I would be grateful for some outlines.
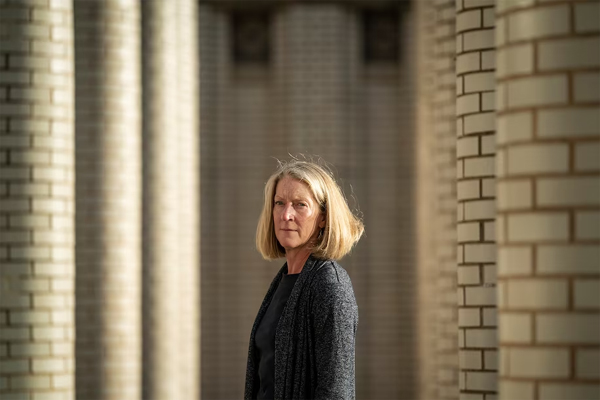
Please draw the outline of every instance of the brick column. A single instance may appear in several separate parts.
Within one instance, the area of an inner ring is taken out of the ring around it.
[[[455,83],[456,77],[455,66],[456,46],[455,23],[456,16],[454,0],[436,0],[433,5],[436,23],[433,27],[434,38],[432,67],[435,75],[433,99],[432,103],[433,131],[432,147],[435,182],[432,193],[435,199],[434,215],[432,221],[434,228],[433,232],[436,270],[434,283],[436,300],[437,318],[435,325],[436,339],[436,376],[440,399],[458,399],[458,342],[462,339],[457,328],[457,312],[456,293],[457,289],[456,246],[456,222],[462,215],[457,216],[456,189],[456,120],[455,111],[456,87]]]
[[[457,123],[457,175],[458,223],[457,227],[458,299],[460,398],[468,400],[494,398],[497,385],[496,287],[495,206],[495,118],[494,109],[495,69],[494,29],[495,9],[493,0],[456,0],[457,13],[456,26],[457,37],[456,82],[457,103],[456,107]]]
[[[179,363],[177,370],[179,376],[181,400],[195,400],[200,398],[200,257],[200,203],[199,199],[200,193],[200,142],[199,119],[200,110],[199,97],[199,79],[200,69],[199,62],[198,31],[199,17],[197,0],[179,0],[177,10],[177,63],[178,91],[177,95],[178,125],[178,160],[179,210],[178,217],[179,271],[178,296],[179,330]]]
[[[456,55],[455,10],[455,1],[437,0],[429,2],[416,2],[417,12],[418,52],[417,145],[418,152],[417,191],[417,207],[419,306],[418,318],[419,328],[419,394],[423,399],[458,399],[458,338],[456,293],[457,287],[456,254],[456,119],[455,111],[456,93],[456,75],[454,59]]]
[[[134,400],[141,398],[141,303],[140,283],[141,273],[141,202],[140,83],[139,2],[132,0],[75,0],[76,110],[76,256],[77,264],[76,287],[76,389],[78,398],[89,400],[97,399]]]
[[[598,296],[600,272],[600,111],[599,81],[600,59],[600,11],[598,2],[563,2],[501,1],[497,7],[496,43],[498,48],[497,71],[498,150],[497,154],[498,196],[497,236],[499,247],[498,265],[500,365],[500,399],[598,398],[600,394],[600,300]]]
[[[0,398],[5,399],[37,399],[48,398],[65,400],[74,398],[74,300],[74,223],[73,219],[74,199],[73,78],[72,9],[69,2],[58,2],[45,5],[40,2],[15,2],[0,5],[0,152],[0,327]]]
[[[178,381],[179,333],[178,291],[180,267],[179,258],[179,194],[178,161],[179,157],[178,102],[178,80],[177,1],[149,0],[141,3],[142,16],[143,120],[143,230],[143,330],[143,383],[142,398],[150,400],[180,398]]]
[[[439,399],[436,372],[436,332],[435,325],[437,317],[435,281],[437,277],[436,270],[436,262],[432,249],[435,248],[433,218],[435,211],[433,169],[433,101],[435,82],[435,73],[433,69],[433,44],[435,40],[433,33],[436,12],[432,2],[415,1],[416,15],[415,33],[416,39],[417,60],[416,125],[416,168],[416,195],[417,199],[416,218],[418,304],[419,308],[417,313],[418,323],[418,399]]]
[[[196,2],[191,0],[165,1],[142,2],[143,74],[143,155],[144,159],[143,246],[144,263],[143,282],[143,399],[192,399],[198,396],[199,325],[198,302],[198,194],[198,105],[197,20]]]

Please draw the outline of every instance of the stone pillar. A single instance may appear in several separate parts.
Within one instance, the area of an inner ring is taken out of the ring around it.
[[[70,2],[54,2],[49,5],[38,2],[3,2],[0,8],[0,242],[0,392],[1,399],[35,399],[48,398],[65,400],[74,398],[74,180],[72,8]]]
[[[76,234],[77,238],[76,253],[77,268],[76,283],[76,381],[77,397],[83,399],[141,399],[141,294],[140,290],[141,270],[141,138],[140,31],[139,2],[132,0],[76,0],[74,4],[75,15],[76,113]]]
[[[179,376],[181,400],[195,400],[200,398],[200,278],[200,158],[200,140],[199,117],[201,111],[199,101],[200,90],[199,83],[200,66],[199,61],[198,28],[199,20],[197,0],[179,0],[177,10],[177,81],[178,139],[178,179],[179,191],[178,208],[179,280],[177,293],[179,320],[179,364],[177,368]]]
[[[435,327],[436,337],[436,376],[439,399],[458,399],[458,350],[457,345],[461,339],[457,326],[457,313],[456,220],[461,219],[460,208],[457,214],[456,181],[456,103],[455,66],[456,46],[455,23],[456,16],[454,0],[437,0],[433,4],[436,24],[432,27],[434,36],[433,51],[434,91],[432,104],[433,132],[432,150],[433,154],[433,170],[435,182],[432,192],[434,199],[433,229],[436,274],[434,281],[437,316]]]
[[[143,156],[144,160],[143,207],[143,348],[143,399],[196,399],[198,394],[198,331],[199,327],[198,278],[199,259],[198,254],[198,151],[198,103],[197,22],[197,12],[195,2],[187,0],[165,2],[157,1],[142,2],[143,74]]]
[[[600,47],[600,7],[598,1],[566,2],[501,1],[497,3],[496,43],[498,49],[496,69],[498,126],[497,141],[497,216],[500,365],[500,399],[598,398],[600,394],[600,300],[598,296],[600,272],[600,95],[599,91]]]
[[[456,72],[455,67],[456,45],[455,22],[456,14],[455,1],[437,0],[416,3],[417,15],[418,65],[417,132],[417,207],[419,307],[418,317],[419,341],[419,394],[422,399],[458,399],[458,349],[457,302],[456,235],[456,120]]]
[[[416,207],[417,283],[417,300],[418,308],[417,319],[418,361],[418,399],[439,399],[439,389],[437,384],[436,349],[436,332],[435,325],[437,317],[436,300],[437,295],[434,283],[437,278],[436,263],[434,255],[435,243],[434,238],[435,230],[433,225],[435,212],[434,189],[435,184],[433,164],[434,157],[433,146],[434,141],[433,132],[433,99],[435,87],[435,73],[433,69],[433,51],[435,38],[433,32],[436,20],[436,14],[432,2],[419,0],[415,3],[416,17],[415,31],[416,43],[416,68],[418,72],[416,76],[417,87],[416,94],[416,195],[418,207]]]
[[[142,398],[150,400],[180,398],[178,377],[179,351],[179,325],[178,298],[180,265],[179,260],[179,153],[180,140],[178,126],[178,72],[177,1],[150,0],[142,2],[142,30],[143,136],[142,146],[143,152],[143,290],[143,383]]]
[[[494,106],[495,94],[494,1],[482,1],[456,0],[456,29],[457,35],[456,84],[457,102],[456,106],[457,124],[457,177],[458,223],[457,230],[459,361],[461,399],[482,400],[495,396],[497,389],[496,284],[495,205],[495,119]]]

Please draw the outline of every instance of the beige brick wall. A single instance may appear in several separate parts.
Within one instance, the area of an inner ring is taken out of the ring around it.
[[[496,293],[495,199],[496,195],[495,166],[495,114],[494,110],[495,90],[495,45],[493,39],[495,20],[495,2],[468,2],[456,0],[456,24],[457,56],[456,60],[457,128],[457,177],[458,223],[457,227],[458,301],[460,397],[469,400],[494,398],[497,390]],[[482,342],[482,335],[490,339]]]
[[[72,34],[72,8],[70,4],[15,2],[2,2],[0,6],[0,66],[0,180],[0,330],[0,395],[1,399],[34,398],[74,399],[74,393],[74,201],[73,69]]]
[[[74,4],[76,87],[76,159],[77,169],[76,192],[76,257],[77,263],[76,286],[76,348],[77,358],[76,381],[77,397],[88,399],[139,399],[141,395],[141,139],[140,15],[139,3],[133,0],[117,1],[103,1],[76,0]]]
[[[597,82],[600,70],[600,18],[598,2],[498,2],[496,41],[498,48],[497,66],[498,154],[497,160],[498,190],[497,236],[498,244],[498,278],[500,399],[595,398],[600,395],[600,377],[598,353],[600,322],[600,304],[597,291],[600,273],[598,208],[600,204],[598,149],[600,138],[600,108]]]

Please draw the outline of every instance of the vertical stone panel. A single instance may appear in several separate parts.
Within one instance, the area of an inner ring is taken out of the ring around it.
[[[495,115],[494,111],[495,89],[494,63],[495,51],[493,38],[495,9],[493,3],[456,1],[456,28],[457,52],[456,62],[457,128],[457,179],[458,223],[457,227],[458,303],[460,398],[472,400],[483,400],[495,396],[497,389],[496,295],[495,196]],[[482,336],[490,340],[485,342],[481,341]]]
[[[143,290],[142,302],[143,318],[143,382],[142,399],[152,399],[180,398],[179,387],[179,296],[179,275],[182,269],[179,260],[179,157],[180,135],[178,123],[178,36],[177,1],[142,1],[142,52],[143,118],[142,122],[143,176]]]
[[[201,292],[201,332],[202,340],[200,344],[202,357],[200,361],[201,377],[201,386],[200,390],[204,398],[217,398],[216,371],[219,362],[218,351],[216,344],[219,336],[217,326],[213,318],[216,312],[215,296],[216,292],[216,268],[209,268],[210,265],[216,266],[216,246],[209,240],[214,233],[215,215],[214,211],[219,201],[214,194],[216,181],[214,161],[214,151],[216,144],[216,100],[216,79],[218,71],[216,63],[217,55],[217,20],[211,6],[200,3],[198,26],[199,31],[200,75],[200,108],[202,112],[200,116],[201,146],[200,152],[201,176],[201,221],[202,243],[212,243],[201,247],[201,259],[202,263],[200,284]]]
[[[235,122],[232,105],[234,99],[229,83],[233,71],[230,36],[231,28],[229,14],[211,5],[200,4],[199,32],[201,85],[201,114],[200,127],[202,134],[201,159],[201,185],[202,275],[201,285],[202,325],[202,396],[208,398],[235,398],[242,395],[244,382],[243,367],[234,370],[231,365],[244,365],[251,323],[245,331],[239,322],[242,317],[238,304],[242,300],[238,293],[239,285],[236,277],[240,268],[248,268],[247,260],[242,265],[237,258],[238,245],[236,235],[240,226],[240,218],[227,218],[236,208],[231,204],[242,199],[236,196],[234,183],[235,172],[232,161],[236,160],[231,150],[236,146],[231,124]],[[245,242],[247,249],[254,239],[252,234]],[[249,234],[247,224],[243,229]],[[249,208],[247,203],[243,209]]]
[[[349,123],[347,117],[348,103],[342,100],[348,96],[348,75],[339,72],[349,67],[353,60],[349,60],[348,14],[344,8],[330,4],[320,4],[308,5],[294,4],[281,9],[277,16],[276,27],[275,69],[280,90],[281,110],[286,134],[283,155],[302,153],[322,156],[343,174],[348,142],[345,137]]]
[[[368,272],[363,271],[355,280],[358,285],[365,285],[366,289],[358,299],[363,314],[362,334],[367,338],[360,354],[369,355],[360,361],[367,364],[368,384],[364,398],[399,399],[415,399],[415,364],[417,359],[415,348],[415,325],[406,322],[415,320],[415,307],[414,224],[412,210],[414,203],[414,109],[413,105],[414,89],[412,31],[412,13],[409,7],[400,6],[388,11],[398,13],[398,60],[388,64],[365,60],[362,69],[363,75],[357,84],[361,91],[362,103],[357,112],[361,120],[364,149],[350,148],[356,153],[364,153],[364,192],[357,192],[364,215],[367,232],[362,241],[363,264],[355,267],[356,272],[368,266]],[[384,42],[385,36],[378,39]]]
[[[75,16],[76,114],[76,233],[77,237],[76,254],[77,267],[76,284],[76,349],[77,353],[76,388],[78,399],[139,399],[141,395],[141,208],[141,147],[140,16],[139,3],[133,0],[115,1],[100,1],[78,0],[74,2]]]
[[[598,219],[600,207],[600,166],[597,161],[600,138],[600,107],[597,84],[593,93],[585,86],[596,81],[600,71],[600,16],[596,2],[548,2],[529,3],[504,1],[497,4],[496,44],[498,48],[496,76],[498,121],[496,166],[498,179],[497,192],[498,289],[500,360],[499,394],[501,399],[596,398],[600,395],[600,372],[598,368],[598,354],[600,322],[600,302],[596,288],[600,277],[600,261]]]
[[[74,398],[74,202],[73,67],[72,8],[69,2],[56,3],[11,1],[0,4],[0,260],[2,264],[0,268],[0,398],[5,399],[37,399],[48,398],[65,400]]]

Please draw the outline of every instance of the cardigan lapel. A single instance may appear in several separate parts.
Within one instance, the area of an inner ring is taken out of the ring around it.
[[[310,281],[311,273],[319,264],[318,260],[311,255],[307,260],[292,290],[276,329],[275,340],[275,390],[274,394],[276,399],[283,399],[288,397],[288,393],[284,393],[287,385],[286,379],[287,375],[288,361],[292,347],[290,343],[293,337],[295,321],[298,317],[303,318],[302,310],[297,310],[299,300],[302,295],[306,296],[307,294],[302,292],[304,288]]]

